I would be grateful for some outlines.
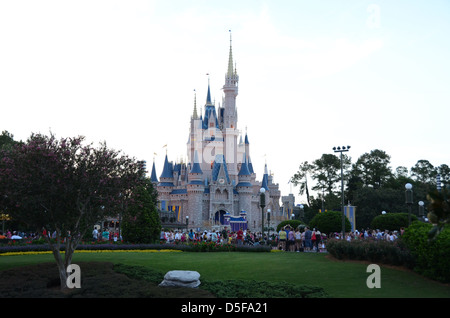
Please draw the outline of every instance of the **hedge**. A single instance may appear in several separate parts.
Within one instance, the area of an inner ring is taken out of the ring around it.
[[[371,223],[371,228],[374,229],[387,230],[391,231],[398,230],[403,227],[407,227],[409,224],[409,218],[408,213],[388,213],[383,215],[379,215],[374,218]],[[417,217],[411,214],[411,222],[417,221]]]
[[[382,240],[368,239],[349,241],[332,239],[327,241],[327,251],[333,256],[338,259],[360,260],[364,260],[376,263],[386,264],[398,266],[404,266],[412,269],[414,266],[414,260],[410,252],[400,239],[393,242]]]
[[[428,223],[424,223],[417,221],[411,224],[405,231],[402,238],[405,244],[410,250],[415,259],[415,265],[414,270],[424,276],[446,283],[450,283],[450,227],[448,226],[433,240],[428,239],[428,234],[432,227],[432,225]]]

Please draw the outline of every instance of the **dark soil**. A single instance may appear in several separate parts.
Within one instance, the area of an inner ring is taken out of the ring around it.
[[[79,264],[81,269],[81,288],[60,290],[60,281],[58,271],[55,263],[45,263],[36,265],[20,267],[3,271],[0,271],[0,284],[1,298],[215,298],[210,292],[197,288],[165,287],[159,287],[157,283],[145,280],[133,278],[121,273],[114,269],[114,264],[105,262],[85,262]]]

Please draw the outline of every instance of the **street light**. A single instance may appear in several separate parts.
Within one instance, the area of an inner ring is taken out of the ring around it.
[[[423,218],[424,216],[424,203],[423,201],[419,201],[418,203],[419,207],[419,216]]]
[[[268,209],[267,212],[267,217],[268,225],[267,223],[268,229],[268,237],[267,237],[269,241],[270,235],[270,217],[271,209]]]
[[[300,211],[300,219],[303,219],[304,217],[304,205],[302,204],[299,205]]]
[[[260,203],[262,216],[261,221],[261,228],[262,242],[264,237],[264,235],[263,237],[264,229],[264,216],[265,198],[265,188],[262,187],[260,190]]]
[[[340,154],[341,174],[341,192],[342,200],[341,204],[342,218],[342,236],[344,239],[345,235],[345,223],[344,196],[343,174],[343,157],[342,153],[345,152],[349,151],[350,147],[351,146],[343,146],[342,148],[340,147],[333,147],[334,153],[339,152]]]
[[[189,217],[190,216],[186,215],[186,231],[188,231]]]
[[[411,206],[413,202],[413,197],[412,184],[408,183],[405,186],[406,191],[405,192],[405,202],[408,206],[408,220],[409,226],[411,223]]]

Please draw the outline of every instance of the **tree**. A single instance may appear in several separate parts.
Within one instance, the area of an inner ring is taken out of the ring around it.
[[[428,198],[430,201],[429,212],[427,216],[433,226],[428,235],[430,239],[434,240],[444,228],[448,224],[450,223],[450,191],[445,187],[440,191],[436,190],[432,191],[428,194]]]
[[[319,213],[310,221],[309,226],[310,228],[314,228],[319,229],[320,232],[328,235],[333,232],[342,232],[342,212],[336,211],[327,211],[329,212]],[[345,229],[351,229],[351,224],[347,217],[345,217]]]
[[[403,178],[407,178],[408,176],[408,168],[404,166],[399,166],[396,168],[395,177],[397,178],[401,177]]]
[[[13,135],[7,131],[3,131],[1,135],[0,136],[0,149],[4,149],[12,147],[16,142],[13,138]]]
[[[97,149],[89,145],[83,146],[84,137],[64,138],[57,140],[54,135],[46,136],[39,134],[33,134],[24,144],[17,144],[10,148],[1,150],[0,175],[0,192],[4,195],[0,198],[2,205],[14,219],[22,222],[35,231],[40,232],[44,229],[57,235],[54,241],[45,236],[57,263],[62,289],[66,288],[67,275],[66,270],[71,263],[73,254],[83,236],[92,229],[94,224],[108,216],[117,215],[117,206],[126,205],[135,187],[139,185],[144,175],[143,164],[109,149],[104,142]],[[65,255],[64,260],[60,252],[63,243],[65,243]]]
[[[308,178],[308,174],[313,170],[314,166],[308,163],[308,161],[306,161],[301,164],[300,163],[299,169],[294,175],[291,179],[290,182],[294,184],[294,186],[300,186],[299,193],[301,195],[303,195],[306,191],[307,201],[309,206],[310,204],[310,198],[308,184],[307,180]]]
[[[450,168],[448,165],[444,164],[443,164],[438,167],[437,168],[437,172],[438,172],[440,176],[441,182],[447,185],[450,183]]]
[[[131,198],[132,200],[123,217],[123,237],[125,241],[133,243],[153,243],[160,238],[161,224],[157,208],[157,193],[150,180],[146,178],[143,184],[134,191]]]
[[[328,194],[332,194],[335,188],[335,184],[341,180],[341,176],[340,171],[341,165],[340,158],[335,155],[331,154],[323,154],[321,158],[314,161],[313,164],[313,171],[312,178],[317,181],[317,184],[311,189],[316,190],[321,190],[325,189],[328,193]],[[350,159],[345,155],[343,155],[343,169],[346,170],[350,165]]]
[[[391,178],[392,174],[391,169],[389,166],[390,160],[390,156],[385,152],[381,150],[376,149],[369,152],[371,153],[366,153],[360,156],[355,164],[353,165],[352,174],[358,177],[361,182],[363,186],[371,186],[374,188],[379,188],[383,186],[385,182]]]
[[[435,184],[435,179],[437,174],[436,170],[432,164],[427,160],[418,160],[416,164],[411,168],[411,174],[416,181],[419,182],[426,184]]]

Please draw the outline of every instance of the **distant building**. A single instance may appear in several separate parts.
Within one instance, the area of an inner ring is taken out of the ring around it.
[[[195,96],[187,144],[187,162],[173,162],[166,156],[162,172],[158,180],[154,161],[151,173],[151,179],[157,187],[160,211],[172,211],[180,224],[184,224],[188,216],[189,228],[204,229],[216,225],[224,225],[238,218],[245,219],[248,223],[248,228],[257,231],[261,229],[261,209],[259,205],[260,191],[262,187],[266,189],[266,205],[264,217],[266,223],[267,209],[271,210],[271,226],[281,215],[279,186],[273,182],[273,177],[268,173],[267,164],[261,168],[262,176],[262,181],[256,180],[256,174],[253,167],[250,154],[250,144],[247,132],[243,133],[238,128],[238,117],[236,103],[239,78],[233,60],[231,41],[230,46],[228,65],[224,83],[222,104],[217,106],[212,102],[209,84],[203,113],[198,114],[196,97]]]

